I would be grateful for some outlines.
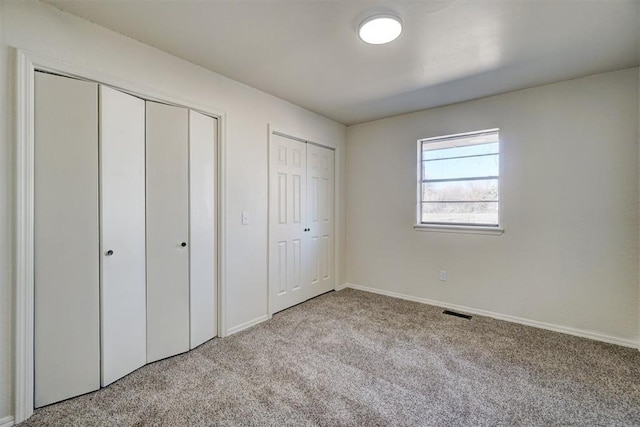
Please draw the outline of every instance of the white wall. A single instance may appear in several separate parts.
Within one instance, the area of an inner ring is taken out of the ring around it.
[[[608,335],[627,340],[637,340],[638,328],[638,69],[629,69],[534,88],[352,126],[347,130],[347,281],[354,284],[442,302]],[[421,138],[485,129],[500,128],[502,158],[501,194],[505,234],[495,236],[415,231],[416,181],[416,141]],[[448,270],[448,282],[439,282],[439,270]]]
[[[227,113],[227,173],[228,196],[226,213],[228,221],[227,274],[227,329],[267,315],[267,163],[268,123],[275,123],[282,127],[335,144],[344,154],[346,128],[342,125],[279,99],[226,78],[43,4],[31,1],[11,2],[0,0],[0,15],[3,27],[0,47],[0,219],[0,419],[13,413],[11,360],[13,344],[12,327],[11,214],[13,207],[11,202],[13,163],[12,150],[13,138],[11,133],[13,119],[7,115],[13,110],[13,101],[6,92],[13,89],[14,48],[19,48],[179,96],[201,104],[212,105]],[[251,218],[250,225],[241,226],[241,211],[249,211]],[[343,262],[338,271],[346,271]],[[344,161],[340,166],[344,177]],[[343,199],[345,189],[339,188]]]

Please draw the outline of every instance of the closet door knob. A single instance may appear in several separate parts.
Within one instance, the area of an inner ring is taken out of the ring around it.
[[[186,242],[182,242],[181,245],[181,247],[186,247],[187,245],[187,243]]]
[[[114,250],[109,250],[106,252],[106,256],[112,256],[114,252],[112,251]]]

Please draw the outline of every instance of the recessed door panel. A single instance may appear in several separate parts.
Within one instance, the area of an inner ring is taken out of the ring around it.
[[[216,171],[217,119],[189,110],[189,155],[190,251],[190,349],[195,347],[214,337],[217,333],[216,257],[215,218]]]
[[[294,239],[291,241],[292,247],[292,257],[291,261],[292,265],[292,282],[291,287],[293,291],[295,291],[301,288],[303,284],[304,278],[304,273],[303,275],[304,267],[302,264],[302,239]]]
[[[277,194],[276,196],[277,200],[277,212],[278,224],[285,226],[287,225],[287,209],[288,211],[287,202],[288,196],[287,188],[287,184],[288,178],[287,173],[278,173],[277,178],[277,186],[276,190]]]
[[[301,175],[292,175],[293,195],[293,214],[292,221],[299,224],[302,223],[302,184],[303,180]]]
[[[105,386],[146,364],[146,281],[145,258],[145,101],[136,97],[100,85],[100,164],[101,232],[101,339],[101,385]]]
[[[310,285],[314,285],[318,283],[319,279],[319,256],[318,258],[319,250],[319,240],[317,236],[311,236],[310,241],[311,242],[310,247],[309,261],[310,275],[309,274],[310,281]]]
[[[35,364],[35,406],[39,407],[98,389],[100,385],[99,272],[98,155],[98,84],[37,72],[35,76],[35,227],[34,231],[35,291],[34,342]]]
[[[321,275],[322,279],[329,279],[330,275],[331,257],[332,240],[329,235],[322,236],[323,246],[323,251],[322,256],[323,254],[322,262]]]
[[[276,251],[273,255],[274,268],[275,270],[274,275],[276,279],[278,286],[278,291],[277,296],[281,296],[287,294],[288,288],[287,284],[288,282],[288,272],[287,241],[281,241],[277,242],[277,246]]]
[[[147,361],[151,362],[190,350],[189,247],[189,194],[188,171],[189,158],[188,147],[188,109],[146,101],[146,166],[147,272]]]

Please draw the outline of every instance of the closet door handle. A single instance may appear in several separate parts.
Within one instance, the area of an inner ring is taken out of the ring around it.
[[[185,247],[187,246],[187,243],[185,242],[183,242],[179,245],[184,248]]]
[[[112,256],[114,252],[113,250],[108,250],[105,255],[108,256]]]

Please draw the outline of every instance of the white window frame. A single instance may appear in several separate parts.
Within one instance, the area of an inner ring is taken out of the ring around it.
[[[453,232],[458,233],[500,235],[504,233],[502,213],[504,200],[502,190],[503,166],[502,157],[502,144],[499,128],[494,128],[476,131],[432,137],[417,140],[417,156],[416,169],[417,173],[416,188],[416,222],[413,229],[420,231]],[[423,163],[422,156],[422,145],[425,142],[464,137],[486,133],[494,132],[498,133],[499,150],[498,155],[499,162],[498,183],[498,226],[466,224],[448,224],[426,223],[422,223],[422,185],[423,181],[422,168]]]

